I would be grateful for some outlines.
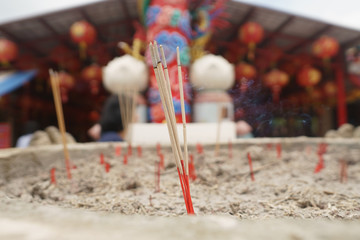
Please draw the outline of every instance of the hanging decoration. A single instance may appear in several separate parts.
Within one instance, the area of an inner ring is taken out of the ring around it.
[[[50,58],[53,61],[57,64],[60,70],[66,70],[72,73],[78,72],[79,71],[81,67],[81,63],[80,61],[74,53],[66,47],[62,45],[58,45],[51,51]]]
[[[324,94],[326,98],[326,104],[331,105],[329,106],[335,105],[337,98],[337,86],[334,81],[329,81],[324,84],[322,89],[323,89]]]
[[[248,22],[241,26],[241,27],[238,33],[238,38],[244,43],[248,45],[248,57],[251,61],[255,58],[255,54],[256,44],[257,44],[262,41],[264,35],[264,31],[262,27],[262,26],[257,23],[253,22]]]
[[[59,78],[59,83],[61,98],[62,102],[66,103],[68,100],[68,92],[74,87],[75,83],[75,79],[69,74],[63,71],[61,71],[58,76]]]
[[[314,55],[322,59],[327,67],[328,63],[329,64],[331,58],[335,56],[338,53],[339,49],[339,44],[337,40],[333,38],[327,36],[323,36],[314,42],[314,43],[312,47],[312,51]]]
[[[265,85],[270,88],[273,94],[273,100],[274,102],[278,102],[279,100],[281,90],[284,86],[288,84],[289,80],[289,75],[286,73],[282,71],[277,69],[273,69],[264,76],[263,80]]]
[[[257,72],[254,66],[244,62],[240,62],[242,63],[237,64],[235,71],[236,71],[236,78],[239,82],[240,84],[240,88],[241,92],[245,92],[247,89],[248,81],[250,80],[254,80],[254,79],[256,76]]]
[[[82,78],[89,83],[90,89],[91,94],[95,95],[99,93],[99,86],[102,80],[102,69],[98,65],[94,64],[83,69],[81,73]]]
[[[88,46],[95,42],[96,38],[96,31],[94,27],[89,23],[86,21],[80,21],[73,23],[70,29],[70,34],[72,39],[75,43],[79,44],[80,52],[80,56],[83,60],[86,56],[86,50],[87,46]]]
[[[297,83],[301,86],[307,88],[311,88],[320,82],[322,76],[320,71],[313,67],[309,66],[305,66],[298,72],[297,77]]]
[[[4,38],[0,38],[0,63],[5,66],[9,64],[10,61],[14,60],[17,56],[18,52],[18,48],[16,44],[13,42]]]

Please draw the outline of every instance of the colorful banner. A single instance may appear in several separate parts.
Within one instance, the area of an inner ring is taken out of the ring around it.
[[[164,50],[168,67],[174,104],[176,118],[178,122],[181,122],[180,91],[179,93],[177,71],[176,52],[176,48],[178,45],[180,49],[184,86],[185,91],[184,93],[187,122],[190,122],[191,111],[190,107],[191,95],[191,89],[188,82],[188,67],[190,63],[189,46],[191,36],[190,17],[187,0],[152,0],[146,11],[145,22],[147,29],[147,42],[153,41],[157,41],[158,45],[163,45]],[[150,81],[148,94],[149,110],[149,118],[151,122],[162,123],[165,119],[164,112],[161,103],[157,84],[153,70],[148,50],[146,54],[147,64],[149,65]]]

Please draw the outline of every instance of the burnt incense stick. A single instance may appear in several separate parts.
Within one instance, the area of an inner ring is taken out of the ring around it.
[[[66,133],[63,112],[60,95],[59,80],[59,75],[51,69],[49,71],[50,76],[50,80],[53,94],[55,106],[57,117],[58,123],[62,138],[63,149],[64,153],[65,161],[65,165],[67,173],[67,178],[71,180],[70,161],[69,154],[67,146]]]

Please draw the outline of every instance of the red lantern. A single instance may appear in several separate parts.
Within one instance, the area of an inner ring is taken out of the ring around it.
[[[335,83],[333,82],[326,82],[323,86],[323,91],[325,95],[327,98],[327,103],[328,105],[332,105],[336,103],[337,97],[337,87]]]
[[[289,83],[289,75],[286,73],[277,69],[274,69],[272,70],[264,76],[264,84],[272,90],[274,97],[273,96],[274,102],[278,102],[280,93],[282,88]]]
[[[337,92],[337,87],[335,83],[333,82],[326,82],[323,87],[325,95],[328,97],[332,97],[336,96]]]
[[[58,73],[60,92],[61,94],[61,98],[63,102],[67,102],[68,100],[68,91],[74,87],[75,83],[75,79],[69,74],[65,72],[62,71]]]
[[[338,41],[333,38],[325,36],[323,36],[314,42],[312,49],[314,55],[323,59],[328,59],[334,56],[338,53],[339,47]]]
[[[316,88],[311,91],[311,95],[309,99],[314,103],[320,103],[322,101],[323,97],[323,93],[322,89]]]
[[[85,21],[78,21],[71,25],[70,32],[71,37],[74,42],[79,44],[80,48],[80,54],[83,59],[85,56],[86,47],[94,43],[96,36],[96,31],[94,27],[92,25]]]
[[[319,83],[321,79],[321,72],[315,68],[314,68],[310,66],[304,66],[299,72],[297,76],[297,82],[300,86],[305,87],[312,87]]]
[[[241,41],[248,45],[249,51],[248,56],[250,59],[254,59],[254,53],[257,42],[258,43],[262,40],[264,35],[264,31],[262,27],[258,23],[252,22],[248,22],[241,26],[238,36]]]
[[[241,91],[242,92],[246,91],[247,87],[247,81],[250,79],[254,79],[256,76],[256,71],[255,67],[249,64],[242,62],[236,66],[236,79],[238,79],[240,83],[240,87]]]
[[[3,64],[8,64],[8,63],[16,58],[18,53],[18,49],[15,43],[13,43],[13,42],[3,38],[0,38],[0,62]]]
[[[99,66],[94,64],[83,69],[81,73],[82,78],[87,81],[89,82],[92,95],[93,94],[97,94],[99,91],[99,83],[101,83],[102,79],[102,70]]]

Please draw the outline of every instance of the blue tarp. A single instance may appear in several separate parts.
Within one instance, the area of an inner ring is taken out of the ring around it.
[[[7,77],[7,78],[0,81],[0,96],[4,95],[20,87],[25,83],[31,80],[35,75],[37,71],[38,70],[31,70],[27,71],[21,71],[15,72]]]

